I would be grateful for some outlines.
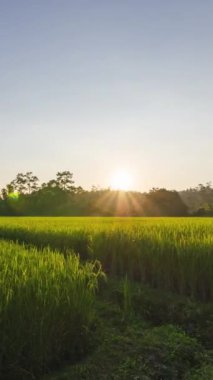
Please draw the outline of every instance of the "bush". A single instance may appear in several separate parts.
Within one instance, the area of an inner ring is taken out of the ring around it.
[[[187,377],[184,378],[184,380],[212,380],[213,378],[213,365],[205,365],[207,366],[202,366],[199,370],[195,370],[189,373]]]
[[[144,362],[145,369],[148,375],[153,379],[176,380],[180,380],[183,376],[190,368],[199,364],[203,357],[203,353],[202,348],[195,339],[188,336],[181,330],[171,325],[164,325],[166,326],[156,327],[147,331],[141,341],[141,351],[142,359]]]
[[[137,315],[141,316],[153,325],[169,324],[173,324],[183,328],[186,333],[197,338],[207,349],[213,349],[213,303],[201,303],[184,296],[176,295],[169,292],[152,289],[146,286],[142,286],[132,282],[128,282],[129,287],[127,288],[129,301],[128,313],[134,311]],[[125,288],[122,282],[120,280],[120,284],[112,289],[112,293],[121,306],[125,305],[126,295]]]

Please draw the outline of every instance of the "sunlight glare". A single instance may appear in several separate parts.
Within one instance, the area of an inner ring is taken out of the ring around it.
[[[123,170],[120,170],[113,175],[110,182],[110,186],[112,190],[121,190],[126,191],[131,190],[132,184],[132,179],[129,173]]]

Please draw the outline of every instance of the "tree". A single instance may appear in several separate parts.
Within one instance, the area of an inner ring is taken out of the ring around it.
[[[8,185],[13,187],[14,191],[16,191],[22,194],[23,192],[24,194],[27,190],[26,181],[25,175],[22,173],[18,173],[16,177],[16,178]]]
[[[30,194],[34,191],[38,189],[38,180],[37,176],[34,176],[32,172],[27,172],[25,175],[27,190],[28,188],[28,194]]]
[[[3,200],[6,200],[8,197],[8,195],[13,193],[14,191],[14,187],[10,184],[6,185],[6,188],[3,188],[1,191],[1,196]]]
[[[35,176],[34,176],[32,172],[27,172],[26,174],[20,173],[18,173],[16,177],[8,186],[9,187],[10,185],[13,189],[13,191],[17,191],[18,193],[23,194],[27,193],[30,194],[34,191],[38,189],[38,178]]]
[[[146,200],[144,206],[145,214],[149,216],[185,216],[188,212],[187,207],[181,198],[177,191],[171,191],[164,189],[153,188],[146,196]]]
[[[63,190],[69,191],[74,190],[74,186],[71,186],[75,183],[74,182],[72,178],[73,178],[73,174],[69,171],[65,171],[61,172],[58,172],[56,175],[56,180],[58,184],[59,188],[61,188]]]
[[[7,190],[8,189],[4,188],[1,190],[1,196],[3,200],[6,200],[7,198],[7,193],[8,195]]]
[[[53,179],[47,182],[48,183],[43,183],[41,187],[43,189],[49,188],[50,189],[59,188],[59,186],[57,180]]]

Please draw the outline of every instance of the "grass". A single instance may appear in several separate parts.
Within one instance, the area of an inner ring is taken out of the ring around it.
[[[139,292],[138,285],[131,284],[130,292],[133,298],[129,312],[127,312],[125,302],[127,283],[122,281],[109,280],[99,294],[96,305],[97,315],[97,321],[94,345],[89,354],[79,362],[72,365],[67,365],[59,371],[53,372],[40,380],[137,380],[182,380],[191,380],[203,370],[208,374],[211,369],[211,351],[206,350],[199,339],[187,333],[187,323],[189,315],[182,316],[182,321],[175,320],[175,310],[172,323],[167,320],[156,323],[155,313],[146,314],[145,310],[157,310],[156,300],[160,294],[153,289],[145,288],[140,289],[143,296],[140,300],[141,306],[139,310],[135,294]],[[175,309],[181,303],[187,309],[189,300],[181,297],[175,297],[166,293],[161,293],[161,298],[170,297],[171,303],[167,308]],[[192,314],[202,306],[194,303],[187,313]],[[211,378],[202,376],[202,380],[211,380]],[[163,310],[160,315],[163,319]]]
[[[51,373],[41,380],[91,380],[95,379],[170,380],[208,380],[212,379],[213,303],[213,219],[185,218],[0,218],[0,249],[0,377],[6,380],[20,380],[41,379],[43,373]],[[103,274],[100,263],[107,275]]]
[[[199,300],[208,301],[213,300],[213,219],[209,218],[201,219],[195,218],[64,218],[0,218],[0,237],[21,242],[42,248],[48,246],[66,254],[71,249],[79,253],[82,259],[97,259],[101,261],[104,269],[108,274],[118,276],[128,276],[131,280],[135,280],[153,287],[192,297]]]
[[[36,375],[43,372],[56,365],[68,357],[70,361],[74,361],[83,355],[88,345],[89,334],[95,315],[94,302],[99,276],[101,276],[100,265],[89,263],[82,266],[77,256],[71,254],[66,259],[63,255],[46,250],[41,253],[35,249],[26,250],[22,245],[0,241],[0,328],[1,334],[0,357],[0,377],[6,379],[20,379],[25,376],[31,378]]]

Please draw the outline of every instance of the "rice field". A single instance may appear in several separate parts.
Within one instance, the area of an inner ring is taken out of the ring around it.
[[[147,284],[155,288],[162,289],[189,296],[202,301],[209,301],[213,299],[213,218],[84,218],[26,218],[0,218],[0,238],[27,244],[41,249],[48,247],[53,250],[57,250],[66,256],[72,250],[79,254],[82,260],[92,261],[98,259],[102,264],[104,271],[111,276],[127,276],[132,280]]]
[[[78,258],[74,253],[66,257],[57,252],[46,249],[41,252],[35,248],[27,249],[20,245],[2,240],[0,244],[0,342],[0,379],[14,379],[35,378],[34,376],[46,371],[67,357],[72,361],[83,354],[87,346],[88,332],[93,322],[95,314],[94,307],[95,292],[98,284],[98,279],[101,274],[100,267],[96,264],[88,263],[81,265]]]
[[[133,299],[131,293],[132,284],[142,287],[146,284],[155,289],[190,297],[193,302],[197,301],[207,303],[213,299],[213,219],[207,218],[48,218],[11,218],[0,218],[0,334],[1,339],[0,350],[0,378],[7,380],[20,379],[37,379],[39,376],[67,360],[71,363],[76,363],[89,349],[91,335],[93,335],[97,309],[97,294],[100,282],[105,276],[117,283],[122,282],[122,299],[125,315],[129,315]],[[144,315],[152,315],[150,307],[156,309],[155,300],[144,310],[147,301],[143,298],[143,305],[137,309],[142,309]],[[185,313],[180,319],[187,319]],[[200,316],[199,305],[196,313]],[[154,319],[159,319],[154,311]],[[208,336],[212,327],[208,327]],[[170,315],[171,307],[167,304]],[[208,312],[205,318],[210,319]]]

